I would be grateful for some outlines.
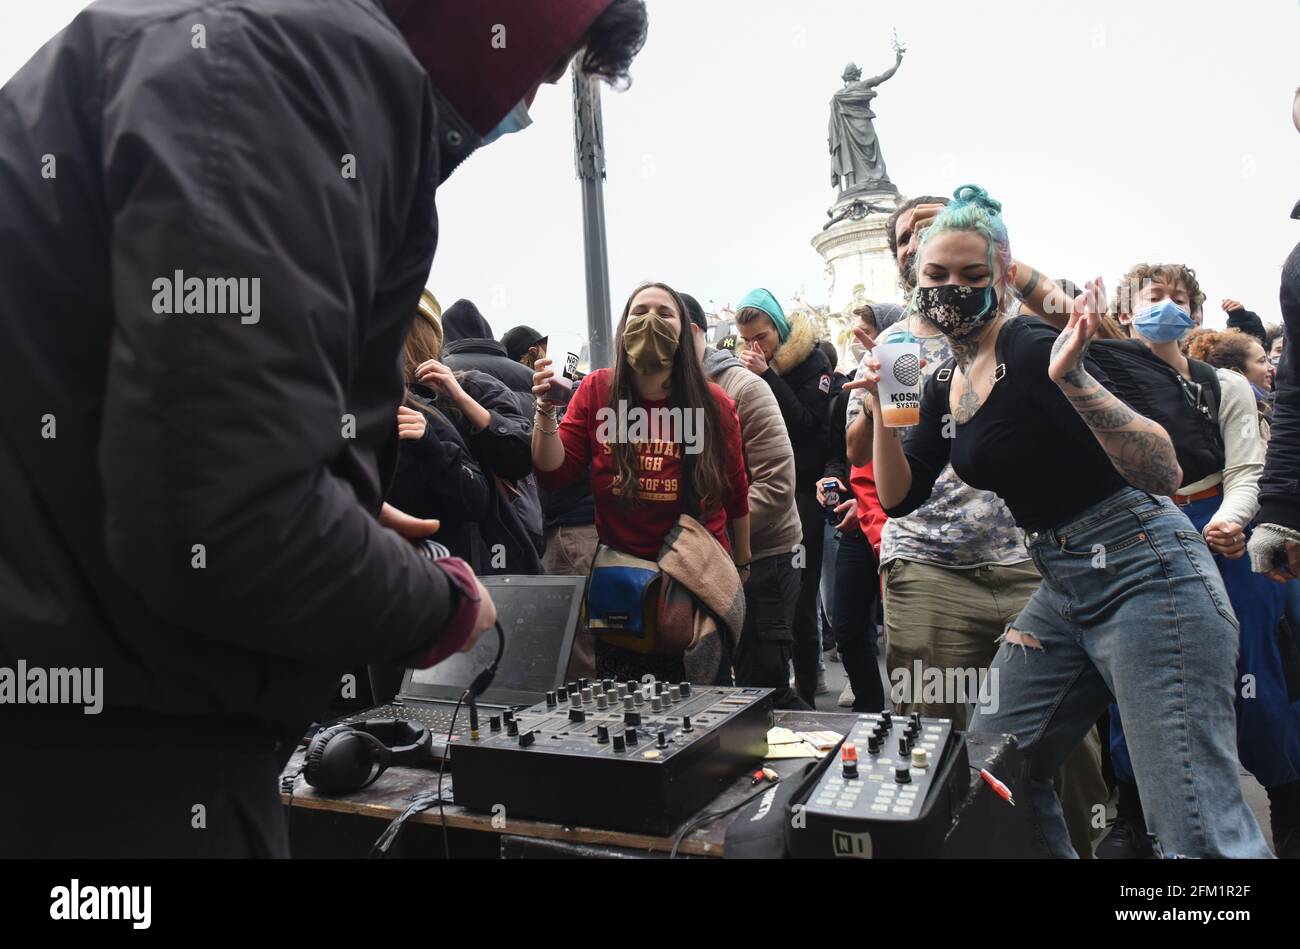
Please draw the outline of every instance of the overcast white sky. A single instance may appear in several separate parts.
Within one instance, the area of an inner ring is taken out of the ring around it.
[[[1300,137],[1289,119],[1292,96],[1300,80],[1300,10],[1294,0],[1087,0],[873,0],[650,0],[650,37],[627,93],[602,92],[609,174],[605,196],[615,313],[637,281],[659,278],[720,307],[762,284],[784,299],[802,288],[812,303],[826,297],[822,261],[809,244],[833,199],[826,142],[828,102],[849,59],[873,76],[891,65],[893,27],[909,49],[902,67],[876,100],[877,126],[890,176],[904,193],[949,193],[958,184],[977,181],[1003,202],[1015,255],[1054,276],[1115,278],[1139,260],[1183,261],[1197,268],[1207,295],[1207,324],[1222,325],[1221,297],[1238,298],[1269,322],[1277,321],[1279,266],[1300,235],[1287,213],[1300,194]],[[503,139],[469,159],[439,191],[441,241],[429,283],[445,306],[462,295],[476,301],[499,334],[515,323],[586,332],[580,198],[572,160],[570,90],[568,80],[538,95],[532,128]],[[86,3],[76,0],[5,0],[6,26],[0,33],[0,81],[7,78]]]

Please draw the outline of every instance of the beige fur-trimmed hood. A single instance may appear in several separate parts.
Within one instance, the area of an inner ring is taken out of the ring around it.
[[[809,356],[817,342],[814,326],[803,313],[795,313],[788,316],[790,331],[786,341],[780,345],[769,366],[779,375],[785,376],[788,372],[802,364]]]

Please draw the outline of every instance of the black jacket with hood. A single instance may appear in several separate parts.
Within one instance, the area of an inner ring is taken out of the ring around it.
[[[833,367],[818,345],[814,326],[804,315],[796,313],[789,316],[790,332],[778,349],[762,378],[767,381],[780,407],[792,445],[796,470],[796,491],[815,492],[817,480],[824,474],[828,445],[827,427]]]
[[[503,384],[482,372],[458,373],[458,381],[468,395],[489,411],[489,423],[476,433],[460,411],[441,411],[435,393],[423,385],[414,385],[411,390],[427,420],[423,438],[402,442],[395,475],[386,500],[415,517],[439,519],[441,525],[435,539],[469,563],[478,575],[501,574],[536,575],[542,570],[535,544],[508,501],[507,494],[532,473],[531,422],[522,415],[512,394]]]
[[[514,105],[573,47],[609,0],[537,0],[508,6],[512,41],[503,49],[488,41],[503,4],[420,0],[101,0],[84,10],[0,89],[0,551],[0,666],[100,667],[107,718],[119,712],[244,728],[258,740],[300,729],[323,708],[344,669],[359,663],[408,662],[431,651],[460,601],[446,575],[376,520],[397,453],[396,412],[404,388],[398,358],[432,262],[437,235],[435,189]],[[37,716],[57,709],[0,705],[0,734],[21,710]]]
[[[444,338],[442,361],[455,372],[477,371],[490,375],[501,382],[513,393],[521,411],[530,422],[534,415],[533,373],[521,363],[510,359],[503,344],[493,338],[490,325],[471,301],[460,299],[445,310],[441,319]],[[528,532],[538,554],[542,553],[544,546],[542,505],[535,475],[530,470],[519,481],[510,505]]]

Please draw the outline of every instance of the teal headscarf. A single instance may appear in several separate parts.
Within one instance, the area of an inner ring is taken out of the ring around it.
[[[773,295],[767,289],[759,288],[748,293],[740,302],[737,308],[737,312],[748,307],[753,307],[761,310],[770,317],[777,330],[780,342],[784,343],[788,338],[790,331],[790,326],[781,306]]]

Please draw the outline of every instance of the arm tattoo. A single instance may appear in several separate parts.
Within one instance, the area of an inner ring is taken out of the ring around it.
[[[1017,292],[1022,301],[1027,301],[1030,296],[1040,283],[1041,275],[1037,270],[1031,268],[1030,278],[1022,289]]]
[[[1113,433],[1106,438],[1104,446],[1115,468],[1133,486],[1153,494],[1171,494],[1178,489],[1180,471],[1172,447],[1167,437],[1148,431],[1122,431]]]
[[[1117,471],[1133,486],[1153,494],[1171,495],[1178,488],[1181,474],[1173,446],[1166,433],[1154,429],[1154,423],[1140,415],[1104,388],[1081,367],[1067,375],[1065,380],[1076,392],[1065,392],[1068,400],[1099,441]]]

